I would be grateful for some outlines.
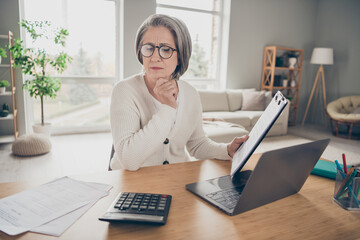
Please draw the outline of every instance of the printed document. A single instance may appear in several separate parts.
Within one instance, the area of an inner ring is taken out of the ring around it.
[[[75,180],[67,177],[63,177],[35,188],[1,199],[0,200],[0,230],[10,235],[16,235],[30,230],[49,222],[84,206],[95,203],[95,201],[108,194],[106,190],[100,189],[85,182]]]
[[[91,206],[95,204],[97,200],[96,200],[77,209],[52,221],[44,224],[31,230],[31,232],[35,232],[45,234],[56,236],[60,236],[64,232],[78,219],[89,209],[91,208]],[[104,196],[108,195],[109,190],[113,187],[107,184],[95,183],[90,182],[86,184],[88,184],[91,186],[100,190],[106,191],[106,193],[104,193]]]

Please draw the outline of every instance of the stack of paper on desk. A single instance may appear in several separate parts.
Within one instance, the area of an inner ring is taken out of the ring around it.
[[[110,185],[78,181],[67,177],[63,177],[30,190],[25,191],[2,199],[0,199],[0,230],[10,235],[16,235],[28,231],[37,232],[52,235],[59,236],[74,222],[94,204],[99,199],[107,195],[111,187]]]

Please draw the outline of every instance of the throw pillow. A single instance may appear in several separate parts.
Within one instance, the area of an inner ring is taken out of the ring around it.
[[[246,91],[242,93],[243,97],[242,102],[242,106],[241,110],[256,111],[263,111],[265,106],[265,91],[249,92]]]
[[[265,91],[265,104],[264,108],[265,108],[269,105],[272,100],[272,93],[269,91]]]
[[[228,99],[229,107],[230,111],[236,111],[241,109],[242,103],[242,92],[247,91],[256,91],[255,87],[250,89],[227,89],[226,91]]]
[[[203,112],[216,111],[229,111],[228,101],[227,96],[225,91],[213,91],[199,90],[198,93],[199,93],[202,106]]]

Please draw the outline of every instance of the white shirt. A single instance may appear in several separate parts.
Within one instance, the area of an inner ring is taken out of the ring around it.
[[[153,102],[157,111],[159,110],[162,104],[162,103],[159,102],[156,98],[151,95],[151,96],[153,100]],[[172,120],[174,121],[172,121],[171,130],[175,124],[176,120],[177,112],[178,107],[176,110],[176,114],[174,116]],[[179,97],[180,98],[178,94],[176,101],[179,108],[180,99],[179,101]]]
[[[178,97],[180,101],[177,110],[165,104],[161,104],[156,107],[153,103],[153,99],[146,86],[143,74],[139,74],[119,82],[114,86],[111,99],[110,114],[110,118],[115,154],[111,161],[111,169],[121,169],[135,170],[145,166],[161,165],[166,160],[170,163],[179,163],[191,160],[189,154],[198,159],[231,159],[228,155],[226,143],[217,143],[209,139],[205,134],[202,125],[202,109],[199,95],[193,87],[184,81],[179,80],[178,83],[179,92]]]

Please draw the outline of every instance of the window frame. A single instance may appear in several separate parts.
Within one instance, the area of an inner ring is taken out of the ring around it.
[[[225,31],[224,30],[224,26],[226,26],[225,19],[225,15],[226,6],[230,0],[219,0],[220,7],[219,5],[219,11],[213,11],[194,8],[188,7],[184,7],[176,6],[168,4],[158,3],[156,1],[156,9],[158,7],[171,9],[183,11],[187,11],[200,13],[204,13],[218,16],[220,20],[218,34],[218,46],[216,60],[217,64],[216,65],[216,70],[215,77],[211,77],[205,78],[201,77],[197,78],[191,77],[193,78],[182,78],[182,80],[186,81],[193,85],[196,88],[197,83],[202,83],[205,85],[213,85],[215,89],[225,89],[225,82],[221,79],[226,79],[226,71],[223,71],[223,69],[226,69],[227,61],[227,50],[225,55],[224,52],[227,48],[228,44],[227,42],[225,47],[224,42],[224,38],[227,39],[224,35]],[[229,23],[226,24],[229,25]]]
[[[76,79],[76,83],[82,83],[91,84],[95,83],[100,84],[115,84],[117,80],[122,78],[123,69],[123,65],[119,63],[121,63],[123,59],[123,55],[121,53],[123,49],[123,39],[121,38],[123,31],[123,16],[124,0],[107,0],[114,2],[115,20],[114,26],[115,28],[115,72],[114,76],[104,77],[106,76],[65,76],[67,75],[54,76],[58,78],[64,83],[70,82]],[[110,123],[109,125],[91,126],[80,126],[56,127],[52,127],[52,135],[70,134],[79,133],[102,132],[110,132],[111,130]],[[32,132],[32,125],[36,124],[34,123],[34,102],[30,95],[24,92],[24,102],[25,124],[25,132],[27,133]],[[26,18],[25,0],[20,0],[20,18]],[[20,37],[26,46],[26,30],[20,27]],[[21,73],[23,82],[27,81],[27,76]]]

